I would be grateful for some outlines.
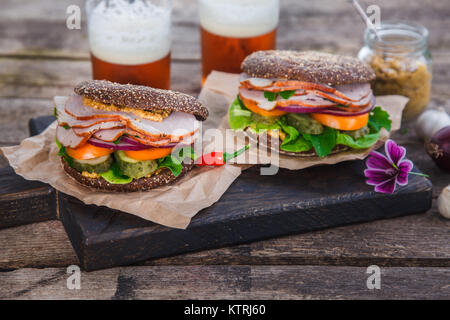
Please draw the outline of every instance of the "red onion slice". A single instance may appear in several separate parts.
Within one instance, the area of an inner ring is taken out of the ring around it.
[[[304,107],[296,105],[288,105],[290,106],[279,107],[281,106],[276,107],[276,109],[292,113],[319,113],[319,111],[324,111],[329,109],[329,107]]]
[[[176,146],[184,146],[189,144],[177,143],[170,143],[165,145],[159,146],[144,145],[125,136],[123,136],[118,144],[114,144],[113,142],[108,142],[100,140],[96,138],[90,138],[87,142],[95,146],[116,150],[133,151],[137,151],[152,148],[172,148]]]
[[[92,145],[99,147],[111,149],[115,150],[136,151],[147,149],[152,147],[150,146],[140,145],[125,143],[121,141],[120,143],[116,144],[112,142],[107,142],[100,140],[96,138],[90,138],[87,142]]]
[[[361,110],[353,112],[354,111],[345,111],[341,109],[334,107],[318,107],[310,108],[298,106],[293,105],[284,107],[277,107],[277,109],[288,112],[295,113],[311,113],[328,114],[340,116],[355,116],[365,114],[371,111],[375,105],[375,99],[373,96],[371,103],[366,107]]]

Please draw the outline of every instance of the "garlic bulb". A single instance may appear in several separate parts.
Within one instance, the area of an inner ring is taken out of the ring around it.
[[[441,107],[437,109],[431,109],[427,110],[420,115],[416,122],[416,134],[424,140],[428,140],[432,137],[434,133],[443,128],[450,125],[450,117],[444,109]]]
[[[450,220],[450,185],[448,185],[448,186],[444,188],[440,195],[438,199],[438,209],[441,215],[446,218]]]

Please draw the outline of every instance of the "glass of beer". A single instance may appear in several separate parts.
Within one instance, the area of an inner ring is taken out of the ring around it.
[[[198,0],[201,37],[202,63],[202,85],[211,71],[215,70],[233,73],[239,73],[241,63],[248,54],[260,50],[276,49],[276,34],[279,17],[279,0]]]
[[[125,84],[129,83],[149,86],[157,88],[170,89],[170,59],[171,39],[170,35],[171,19],[171,0],[86,0],[86,7],[88,26],[88,35],[91,55],[93,79],[103,80],[104,79]]]

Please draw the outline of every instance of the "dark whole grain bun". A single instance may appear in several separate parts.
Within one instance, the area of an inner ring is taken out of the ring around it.
[[[204,106],[195,98],[186,94],[169,90],[158,89],[140,85],[122,84],[112,82],[104,80],[90,80],[79,83],[74,89],[75,93],[98,102],[106,104],[113,104],[119,106],[150,111],[155,109],[162,110],[160,109],[183,112],[195,115],[200,120],[205,120],[208,116],[208,109]]]
[[[370,66],[354,57],[338,55],[313,51],[306,51],[302,52],[298,51],[269,50],[255,52],[246,57],[241,66],[242,70],[250,76],[260,78],[270,78],[294,80],[332,85],[339,85],[361,83],[366,83],[375,79],[375,74]]]
[[[68,175],[80,184],[92,189],[109,192],[126,192],[145,191],[169,184],[180,178],[193,168],[194,164],[183,164],[183,169],[179,176],[175,177],[169,169],[165,168],[159,173],[157,175],[153,175],[147,178],[145,177],[138,179],[133,179],[133,181],[127,184],[112,184],[101,178],[91,178],[83,176],[82,174],[68,165],[62,156],[61,159],[61,163],[63,168]]]

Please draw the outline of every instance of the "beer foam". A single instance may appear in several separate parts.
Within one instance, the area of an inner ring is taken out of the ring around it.
[[[102,1],[97,4],[95,1],[88,1],[87,5],[88,25],[88,33],[90,48],[93,55],[100,59],[111,63],[129,65],[135,65],[153,62],[161,59],[169,54],[171,45],[170,30],[170,19],[171,11],[170,7],[157,6],[147,1],[140,0],[136,0],[131,3],[127,0],[111,0],[107,1]]]
[[[244,38],[257,36],[265,34],[273,30],[277,27],[279,16],[279,0],[199,0],[199,11],[200,25],[209,32],[222,36],[238,38]]]

